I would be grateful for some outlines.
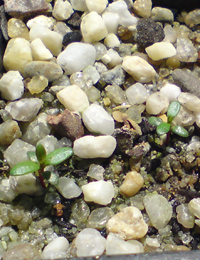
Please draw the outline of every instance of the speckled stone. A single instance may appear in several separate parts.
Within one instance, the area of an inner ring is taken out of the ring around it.
[[[1,124],[0,125],[0,145],[4,146],[5,145],[9,145],[16,139],[21,137],[22,135],[22,134],[19,127],[17,122],[13,120],[8,120]]]
[[[121,65],[118,65],[116,66],[112,69],[101,73],[101,77],[100,80],[108,84],[117,85],[122,85],[125,81],[125,74],[124,70],[123,70]]]

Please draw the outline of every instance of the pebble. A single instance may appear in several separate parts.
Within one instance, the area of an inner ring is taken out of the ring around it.
[[[10,103],[6,105],[5,110],[9,112],[13,119],[19,121],[23,121],[25,122],[33,120],[33,119],[38,113],[43,104],[43,102],[41,99],[37,98],[23,98],[23,99],[11,102]]]
[[[83,122],[87,129],[91,132],[98,133],[104,135],[112,135],[114,131],[115,127],[114,119],[112,117],[102,106],[95,104],[91,104],[88,108],[83,111],[82,118]]]
[[[33,94],[38,94],[42,92],[48,85],[48,79],[46,77],[42,76],[33,76],[31,80],[30,81],[29,83],[28,81],[27,87],[30,92],[33,96]]]
[[[143,186],[144,182],[144,180],[141,174],[135,171],[130,171],[132,172],[127,173],[124,180],[122,184],[119,188],[119,190],[120,194],[125,195],[127,197],[131,197],[135,195]]]
[[[13,190],[10,183],[9,179],[2,179],[0,183],[0,201],[8,203],[12,202],[18,194],[18,193]]]
[[[164,28],[165,39],[164,37],[163,41],[166,42],[175,43],[177,39],[177,32],[174,27],[173,28],[170,24],[166,24]]]
[[[110,67],[114,67],[122,63],[122,59],[119,55],[118,52],[111,48],[112,49],[109,49],[101,59],[103,63],[110,66]]]
[[[35,17],[29,20],[28,20],[26,24],[29,29],[30,29],[34,26],[37,25],[48,28],[48,29],[52,30],[54,26],[54,25],[56,22],[54,18],[53,17],[49,17],[44,15],[39,15]]]
[[[29,160],[28,155],[27,157],[27,152],[30,151],[35,151],[35,147],[34,146],[19,139],[15,139],[12,143],[4,152],[4,157],[11,168],[16,164],[20,163],[21,162]]]
[[[99,42],[96,42],[92,44],[95,48],[96,50],[96,60],[100,60],[104,55],[107,51],[107,49],[105,45],[103,43]]]
[[[196,9],[188,13],[187,14],[184,18],[184,22],[191,27],[195,25],[200,24],[200,9]]]
[[[45,247],[42,252],[42,259],[57,259],[61,258],[66,257],[66,253],[69,247],[69,243],[67,239],[64,237],[57,237],[47,245]]]
[[[0,87],[1,97],[7,100],[11,100],[12,101],[21,98],[24,92],[24,87],[23,78],[18,71],[9,71],[3,75],[0,80]]]
[[[148,113],[149,114],[156,115],[165,113],[167,110],[169,105],[169,101],[168,97],[163,94],[164,93],[158,92],[156,92],[152,94],[147,98],[146,105],[146,110]]]
[[[25,77],[29,77],[31,78],[34,76],[38,76],[40,75],[46,77],[50,83],[51,82],[54,81],[58,79],[62,76],[63,72],[60,66],[53,62],[41,61],[33,61],[31,62],[30,62],[26,65],[24,70],[25,74]]]
[[[151,12],[151,17],[154,21],[158,21],[164,23],[172,23],[174,21],[174,17],[173,12],[169,9],[161,7],[156,6],[156,7],[153,8]]]
[[[40,113],[28,126],[22,137],[22,140],[31,144],[36,145],[36,143],[46,136],[50,134],[51,129],[47,122],[47,114],[45,113]]]
[[[51,88],[62,88],[62,90],[65,86],[69,86],[71,85],[69,77],[65,74],[64,73],[61,77],[56,80],[55,79],[52,83],[52,87],[49,89],[52,90]],[[53,94],[55,94],[58,92],[54,92],[52,91]]]
[[[105,38],[104,40],[104,44],[109,48],[113,48],[118,47],[120,46],[120,42],[117,36],[113,33],[109,33]]]
[[[113,210],[108,207],[101,207],[103,208],[98,208],[92,211],[88,219],[87,226],[88,228],[92,228],[101,229],[105,227],[109,219],[114,216],[114,214]]]
[[[125,94],[121,87],[117,85],[107,85],[107,87],[105,89],[107,97],[111,100],[117,104],[121,104],[125,102],[127,102]]]
[[[176,55],[176,50],[174,46],[169,42],[157,42],[150,46],[145,49],[145,50],[150,58],[155,61],[161,60],[167,58],[172,57]]]
[[[126,72],[132,76],[135,80],[140,82],[142,83],[146,83],[150,82],[154,80],[156,76],[156,72],[152,66],[146,61],[142,58],[138,56],[125,56],[123,60],[122,67]]]
[[[120,16],[116,13],[114,13],[106,11],[102,14],[102,17],[106,26],[108,33],[112,33],[117,34],[117,29],[119,24],[120,18]]]
[[[178,97],[178,101],[182,104],[181,105],[193,112],[198,113],[200,112],[200,99],[193,94],[187,93],[186,92],[182,92]]]
[[[88,170],[87,175],[88,176],[93,179],[98,180],[103,180],[103,175],[105,171],[105,170],[101,165],[95,164],[91,164],[89,168],[89,172]]]
[[[31,41],[36,40],[34,39],[40,38],[46,47],[54,56],[59,56],[57,55],[61,52],[62,46],[62,42],[63,38],[59,33],[52,31],[49,29],[45,27],[38,25],[34,25],[30,30],[29,34],[30,38]]]
[[[82,38],[82,36],[80,32],[78,31],[71,31],[73,32],[69,32],[64,35],[62,43],[65,47],[66,46],[73,42],[80,42]]]
[[[16,260],[21,259],[26,260],[33,259],[31,260],[36,260],[40,259],[40,254],[38,250],[37,246],[27,243],[23,243],[14,246],[10,248],[5,252],[3,256],[3,260],[8,260],[13,259],[13,256]]]
[[[58,33],[63,37],[67,34],[66,33],[72,32],[71,28],[64,22],[59,21],[58,20],[54,26],[54,31]]]
[[[21,132],[17,122],[13,120],[8,120],[0,124],[0,145],[4,146],[8,146],[9,145],[16,139],[21,138],[22,134],[22,132]]]
[[[200,198],[195,198],[191,200],[188,204],[189,211],[198,218],[200,219]]]
[[[140,46],[143,48],[145,48],[155,43],[155,42],[159,42],[163,40],[165,36],[164,31],[161,25],[153,21],[153,19],[149,18],[143,18],[138,20],[137,27],[136,40],[139,46]]]
[[[56,187],[63,197],[69,199],[79,197],[82,192],[82,191],[77,185],[74,180],[66,177],[60,177],[59,180],[58,185]]]
[[[48,50],[40,38],[37,38],[31,42],[31,48],[34,61],[35,60],[43,61],[47,61],[53,58],[53,57],[52,53]]]
[[[82,123],[81,118],[78,114],[74,113],[71,113],[69,110],[65,109],[61,114],[57,115],[50,115],[47,117],[47,121],[55,130],[60,135],[64,137],[68,137],[69,139],[73,141],[78,138],[79,138],[84,135],[84,129]]]
[[[90,65],[84,69],[83,72],[83,77],[85,80],[87,85],[88,85],[87,82],[91,80],[92,80],[92,84],[96,84],[99,80],[100,79],[100,75],[95,67],[91,65]]]
[[[101,76],[100,80],[108,84],[116,85],[120,86],[121,85],[125,82],[125,74],[124,70],[123,70],[121,65],[118,65],[116,66],[112,69],[105,71],[102,72],[100,76]]]
[[[66,74],[70,75],[76,72],[81,71],[90,65],[93,65],[95,61],[96,57],[96,51],[94,47],[90,44],[84,43],[79,43],[75,42],[68,45],[65,50],[61,52],[57,58],[57,63],[64,69]],[[77,64],[77,60],[79,61]]]
[[[137,104],[141,104],[145,102],[146,102],[146,101],[148,97],[147,89],[140,83],[136,83],[132,85],[127,89],[126,89],[125,93],[130,104],[133,105]]]
[[[47,154],[53,151],[58,148],[59,148],[58,146],[58,142],[57,138],[56,138],[52,135],[48,135],[46,136],[40,140],[37,144],[41,144],[43,145],[45,149]]]
[[[3,64],[5,68],[7,71],[11,70],[18,71],[23,75],[26,64],[32,61],[33,60],[32,56],[31,47],[30,43],[26,40],[22,38],[12,38],[14,39],[10,39],[6,47],[6,49],[3,58]]]
[[[147,213],[150,219],[151,223],[156,229],[160,229],[166,227],[166,226],[172,217],[172,207],[171,205],[164,196],[157,194],[149,194],[145,196],[143,202]]]
[[[20,19],[13,18],[9,19],[7,24],[8,28],[7,27],[8,32],[8,36],[11,38],[15,38],[18,37],[23,38],[27,40],[29,40],[29,31],[25,24],[21,19]]]
[[[100,232],[95,229],[91,228],[85,228],[78,234],[75,241],[76,253],[77,257],[95,257],[99,255],[102,255],[106,247],[106,239],[102,236],[101,236]]]
[[[181,106],[180,110],[177,116],[175,118],[174,117],[173,124],[177,125],[186,126],[194,125],[193,124],[195,121],[195,117],[194,113],[187,109],[182,106]]]
[[[137,15],[142,16],[140,17],[146,18],[150,17],[151,14],[152,2],[151,0],[138,0],[134,1],[133,5],[133,9]]]
[[[57,93],[57,97],[59,101],[63,104],[65,108],[69,109],[70,111],[83,112],[89,105],[88,97],[82,89],[76,85],[72,85],[70,86],[65,88]]]
[[[193,213],[192,215],[188,207],[188,204],[182,204],[176,207],[177,217],[177,221],[181,224],[186,228],[192,228],[194,227],[195,219]]]
[[[192,94],[193,94],[199,98],[200,98],[200,88],[199,90],[200,83],[200,79],[195,75],[190,72],[191,71],[179,69],[175,69],[172,73],[172,77],[176,85],[178,85],[182,90],[182,91],[191,93]]]
[[[196,62],[198,57],[198,53],[196,48],[193,45],[193,44],[190,39],[189,39],[185,37],[178,37],[177,40],[177,55],[179,59],[179,61],[184,62]]]
[[[126,240],[134,239],[138,239],[143,237],[147,234],[148,226],[145,222],[143,218],[142,214],[140,210],[133,206],[130,206],[125,208],[120,212],[114,215],[108,222],[106,226],[106,227],[108,231],[114,233],[120,238]]]
[[[178,99],[178,97],[181,93],[181,91],[180,87],[177,86],[177,85],[167,82],[163,84],[165,85],[161,87],[160,92],[161,93],[166,96],[169,100],[170,103]]]
[[[70,218],[70,223],[74,223],[79,229],[80,226],[82,230],[86,225],[87,220],[90,214],[90,209],[89,207],[83,199],[77,199],[72,205],[71,210],[72,212]]]
[[[73,8],[74,9],[78,11],[82,11],[83,12],[87,10],[87,8],[85,0],[70,0],[71,4]]]
[[[136,240],[133,240],[125,241],[114,234],[113,233],[109,233],[108,237],[107,235],[106,246],[106,255],[122,255],[133,254],[144,253],[144,247],[142,243]]]
[[[94,2],[93,0],[85,0],[86,4],[87,7],[90,12],[94,11],[100,14],[101,13],[104,11],[108,3],[108,0],[98,0]]]
[[[81,158],[107,158],[111,156],[114,151],[116,147],[116,139],[110,135],[98,136],[87,135],[76,140],[75,139],[74,146],[74,154]]]
[[[70,3],[70,2],[62,0],[57,0],[54,4],[53,12],[52,13],[53,17],[54,17],[58,20],[65,20],[69,19],[73,12],[74,12],[72,7]]]
[[[107,205],[111,202],[113,198],[115,193],[113,185],[111,181],[106,181],[100,180],[98,181],[91,182],[82,186],[81,188],[83,191],[84,196],[84,200],[87,202],[93,202],[102,205]]]

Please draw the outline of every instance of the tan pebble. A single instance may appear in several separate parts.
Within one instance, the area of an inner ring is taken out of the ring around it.
[[[168,119],[166,114],[162,114],[162,115],[157,116],[162,119],[162,121],[167,123]]]
[[[37,94],[42,92],[48,85],[48,79],[46,77],[42,76],[34,76],[31,80],[27,85],[27,87],[29,90],[31,94]]]
[[[8,30],[8,35],[10,38],[14,38],[19,37],[23,38],[27,40],[29,40],[29,31],[25,24],[21,19],[20,19],[13,18],[9,19],[7,26]]]
[[[119,189],[120,193],[125,196],[130,197],[136,194],[142,187],[144,183],[144,180],[141,174],[135,171],[132,171],[128,173],[127,174],[125,178],[125,179]]]

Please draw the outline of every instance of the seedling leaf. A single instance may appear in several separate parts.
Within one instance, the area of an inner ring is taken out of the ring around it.
[[[162,120],[161,118],[152,116],[152,117],[149,118],[148,121],[151,125],[156,126],[160,125],[163,121]]]
[[[169,106],[167,111],[168,123],[171,123],[175,117],[176,117],[180,110],[181,106],[180,102],[176,101],[173,101]]]
[[[172,132],[182,137],[188,137],[189,135],[188,131],[184,128],[182,126],[176,125],[174,126],[172,126],[171,129]]]
[[[73,154],[73,149],[69,147],[62,147],[64,148],[60,148],[55,150],[47,155],[45,160],[44,161],[44,166],[51,165],[56,165],[61,163],[68,158]]]
[[[157,126],[156,131],[158,135],[162,135],[168,133],[170,130],[170,126],[172,126],[168,123],[163,122]]]
[[[14,166],[10,171],[10,175],[13,176],[18,176],[23,175],[34,172],[40,169],[40,165],[32,161],[24,161],[26,162],[22,162]]]
[[[46,156],[46,151],[43,145],[42,144],[38,144],[36,147],[36,155],[39,162],[41,163],[45,160]]]
[[[32,161],[37,163],[38,161],[36,154],[34,151],[29,151],[28,153],[27,151],[28,158]]]

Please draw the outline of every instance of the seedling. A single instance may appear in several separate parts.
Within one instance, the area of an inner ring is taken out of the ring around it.
[[[46,150],[42,144],[38,144],[36,147],[36,152],[29,151],[27,154],[30,160],[29,161],[25,161],[15,165],[10,171],[10,175],[13,176],[19,176],[31,173],[35,173],[36,176],[40,179],[41,185],[46,189],[46,185],[44,180],[46,180],[50,182],[50,178],[53,174],[49,171],[45,171],[45,167],[49,165],[57,165],[61,163],[67,159],[71,156],[72,156],[73,152],[72,148],[68,147],[65,147],[57,149],[48,154],[46,154]]]
[[[149,123],[155,126],[156,126],[156,131],[158,135],[163,135],[172,132],[182,137],[188,137],[188,132],[186,129],[179,125],[173,125],[172,127],[172,122],[175,117],[176,117],[180,110],[181,106],[180,102],[177,101],[173,101],[169,106],[167,112],[167,119],[168,117],[167,123],[162,121],[162,119],[154,116],[150,117],[148,121],[149,121]]]

